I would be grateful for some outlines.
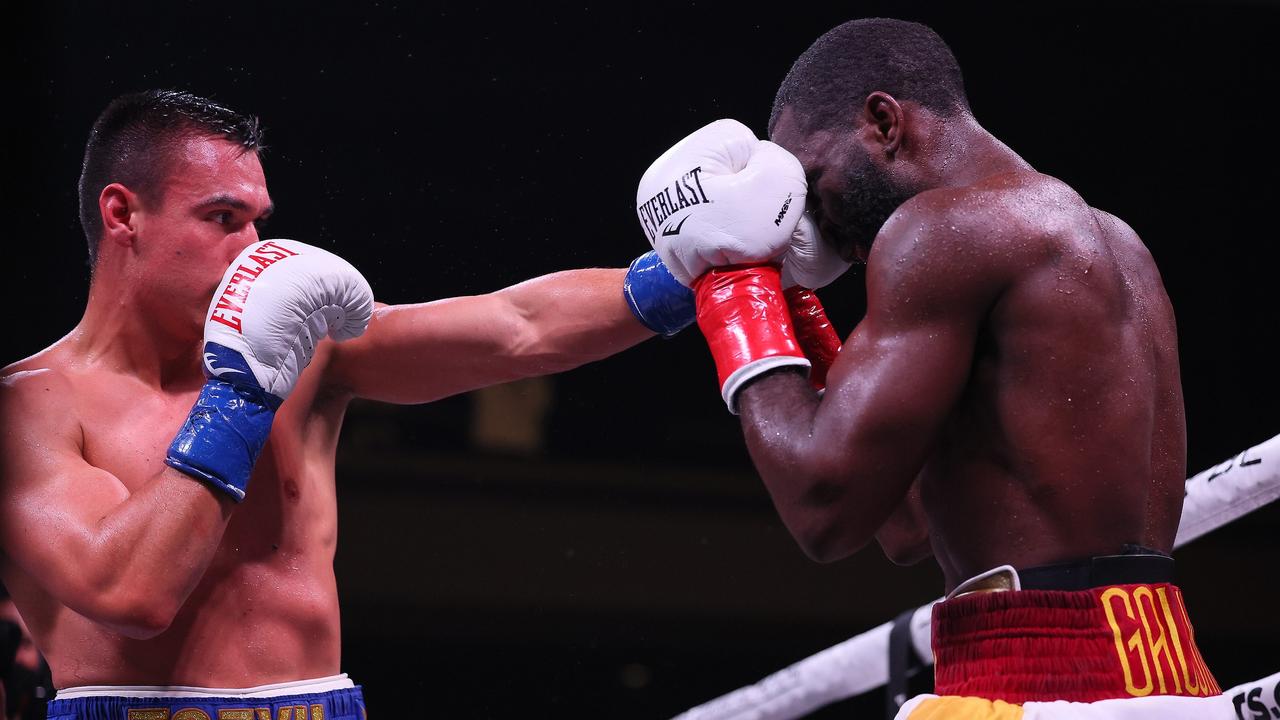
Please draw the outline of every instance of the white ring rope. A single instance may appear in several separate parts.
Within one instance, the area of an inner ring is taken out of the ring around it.
[[[752,685],[746,686],[684,712],[676,720],[794,720],[826,705],[884,686],[888,680],[888,644],[892,622],[880,625],[779,671]],[[1280,435],[1276,436],[1188,479],[1182,516],[1175,542],[1175,549],[1280,498]],[[929,665],[933,662],[930,633],[931,602],[915,610],[910,621],[913,648]]]

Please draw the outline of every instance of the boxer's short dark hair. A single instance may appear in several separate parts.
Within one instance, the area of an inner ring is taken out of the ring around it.
[[[163,186],[177,141],[193,136],[222,137],[241,145],[246,152],[259,152],[263,149],[261,128],[257,117],[239,113],[206,98],[178,90],[149,90],[120,96],[111,102],[96,120],[87,141],[78,188],[80,221],[87,240],[90,264],[95,266],[103,228],[98,205],[100,193],[106,185],[117,182],[137,193],[147,202],[160,202],[163,197]]]
[[[868,18],[846,22],[823,35],[797,59],[780,86],[773,105],[769,128],[774,127],[784,107],[791,106],[804,130],[813,131],[850,123],[867,96],[874,91],[885,91],[897,99],[914,101],[946,117],[969,108],[960,68],[951,50],[936,32],[922,24],[887,18]]]

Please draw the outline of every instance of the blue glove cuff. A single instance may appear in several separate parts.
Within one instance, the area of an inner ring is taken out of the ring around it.
[[[651,251],[635,259],[631,264],[623,285],[624,296],[633,314],[646,327],[669,338],[695,321],[695,304],[693,291],[681,284],[662,262],[655,250]]]
[[[202,481],[228,494],[237,502],[243,501],[254,464],[267,439],[275,413],[282,400],[260,389],[234,385],[211,377],[205,384],[186,421],[169,448],[165,461],[167,465]]]

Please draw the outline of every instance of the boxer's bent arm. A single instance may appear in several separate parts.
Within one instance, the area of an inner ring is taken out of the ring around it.
[[[842,347],[829,375],[825,393],[820,400],[797,372],[779,372],[762,378],[739,394],[741,417],[749,451],[785,523],[809,556],[825,561],[843,558],[867,544],[903,499],[968,378],[979,324],[1004,283],[985,258],[988,252],[943,223],[942,232],[930,234],[932,223],[902,211],[882,229],[868,267],[868,314]]]
[[[932,555],[932,549],[927,520],[922,507],[920,492],[920,482],[918,476],[903,499],[876,532],[875,537],[887,558],[898,565],[912,565]]]
[[[378,307],[364,337],[335,346],[324,378],[331,387],[358,397],[398,403],[423,403],[466,391],[521,378],[555,373],[612,355],[654,335],[634,318],[623,297],[622,285],[625,269],[585,269],[551,273],[487,295],[454,298],[421,304]]]
[[[139,489],[131,493],[119,477],[88,464],[82,455],[80,427],[66,407],[58,407],[58,395],[67,396],[71,390],[45,370],[4,379],[0,395],[3,459],[0,463],[0,538],[6,559],[57,601],[89,619],[135,639],[151,637],[166,629],[213,559],[234,504],[202,483],[155,461],[161,472],[134,485]]]

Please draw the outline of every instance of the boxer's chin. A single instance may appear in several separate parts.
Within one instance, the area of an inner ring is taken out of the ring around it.
[[[850,221],[847,225],[833,226],[828,236],[838,254],[847,262],[866,264],[875,238],[888,215],[872,217],[871,211],[865,210],[850,216]]]
[[[843,228],[831,227],[824,236],[836,252],[845,262],[865,264],[867,256],[870,250],[870,243],[862,240]]]
[[[868,257],[875,239],[883,225],[898,208],[916,193],[897,187],[887,176],[872,165],[849,169],[846,178],[846,189],[840,196],[837,221],[837,249],[846,261],[865,263]]]

